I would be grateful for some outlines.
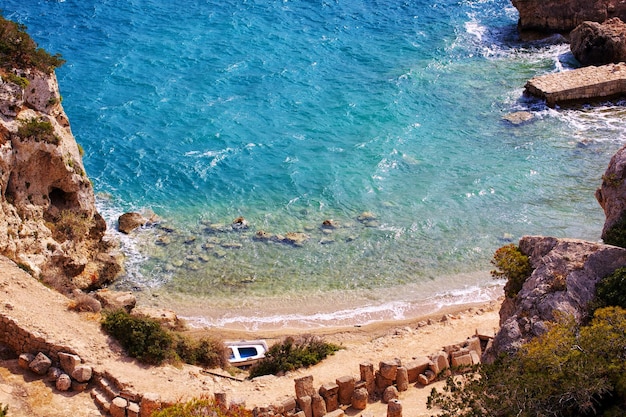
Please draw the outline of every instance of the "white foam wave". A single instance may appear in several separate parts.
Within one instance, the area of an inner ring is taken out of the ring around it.
[[[378,322],[402,320],[416,318],[435,313],[447,307],[469,304],[488,302],[499,297],[502,291],[502,283],[495,282],[485,287],[471,286],[438,294],[426,299],[412,300],[399,300],[353,308],[348,308],[335,311],[312,313],[314,314],[292,313],[257,315],[240,315],[227,313],[220,317],[181,316],[192,327],[202,328],[211,327],[244,329],[248,331],[287,328],[309,329],[331,327],[362,326]]]

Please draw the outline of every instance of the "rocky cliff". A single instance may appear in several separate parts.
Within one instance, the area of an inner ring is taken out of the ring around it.
[[[99,286],[113,279],[121,270],[118,256],[111,253],[113,246],[104,238],[106,224],[96,209],[93,189],[82,162],[81,152],[72,134],[69,123],[62,106],[56,76],[34,69],[0,70],[0,252],[37,277],[59,290],[68,291],[75,288],[86,289]]]
[[[618,0],[594,0],[590,1],[578,0],[512,0],[512,4],[519,10],[519,19],[518,26],[521,31],[531,31],[567,33],[585,21],[602,22],[613,17],[618,17],[626,21],[626,3]]]

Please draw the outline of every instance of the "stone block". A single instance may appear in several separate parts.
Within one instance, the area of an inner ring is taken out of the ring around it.
[[[306,417],[313,417],[312,410],[312,398],[309,396],[303,396],[297,398],[298,407],[304,412],[305,416]]]
[[[431,362],[428,368],[437,375],[444,370],[449,368],[448,355],[445,351],[441,351],[436,353],[431,356]]]
[[[82,363],[81,358],[77,355],[62,352],[58,354],[61,369],[69,375],[71,375],[75,368],[77,366]]]
[[[352,376],[344,376],[337,379],[336,378],[336,382],[339,388],[338,390],[339,398],[339,403],[343,405],[351,405],[352,396],[354,392],[355,386],[355,378]]]
[[[479,357],[482,353],[481,343],[479,338],[475,336],[476,337],[469,338],[466,342],[466,347],[470,350],[468,351],[473,351],[477,353]]]
[[[398,365],[397,361],[383,361],[379,363],[379,372],[383,378],[393,381],[395,382]]]
[[[281,406],[283,413],[292,413],[296,409],[297,405],[296,399],[293,397],[289,397],[282,401]]]
[[[81,365],[76,366],[72,373],[71,374],[72,378],[73,378],[79,382],[87,382],[91,379],[92,375],[92,367],[90,366],[81,364]]]
[[[383,377],[380,373],[381,372],[376,372],[375,391],[376,394],[382,394],[386,388],[392,385],[393,385],[394,381],[391,380]]]
[[[140,417],[140,407],[137,403],[133,402],[129,402],[127,408],[127,417]]]
[[[128,405],[128,401],[121,397],[115,397],[111,403],[109,411],[112,417],[126,417],[126,408]]]
[[[324,399],[318,394],[314,394],[311,398],[312,402],[312,413],[313,417],[322,417],[327,414],[326,405]]]
[[[309,396],[309,397],[313,396],[316,392],[313,386],[313,375],[309,375],[300,378],[294,379],[295,387],[296,398],[300,398],[302,397]]]
[[[367,407],[368,399],[369,401],[369,396],[368,392],[366,388],[360,388],[355,390],[352,399],[352,407],[358,410],[363,410]]]
[[[387,403],[394,399],[397,399],[399,395],[398,391],[396,387],[392,385],[392,386],[387,387],[383,393],[382,397],[382,401],[383,403]]]
[[[387,417],[402,417],[402,405],[400,401],[398,399],[394,399],[389,402],[387,406]]]
[[[365,387],[367,390],[369,395],[373,395],[375,391],[375,380],[374,365],[369,362],[365,362],[360,364],[360,376],[361,380],[365,382]]]
[[[472,358],[470,354],[469,353],[459,356],[453,356],[451,362],[452,367],[456,368],[457,367],[462,367],[471,366],[473,362],[472,363]]]
[[[29,369],[39,375],[45,375],[52,364],[51,359],[40,351],[29,364]]]
[[[396,384],[398,391],[402,392],[408,390],[409,384],[408,377],[408,373],[406,368],[401,366],[397,368],[396,379]]]
[[[424,372],[425,370],[429,368],[431,361],[428,357],[419,357],[414,360],[409,362],[404,365],[407,370],[408,377],[409,383],[413,383],[417,381],[418,376]]]
[[[471,350],[473,351],[470,351],[470,355],[472,362],[473,365],[477,365],[481,363],[481,359],[479,354],[475,351]]]
[[[47,372],[46,375],[45,381],[48,382],[55,382],[58,378],[63,372],[60,368],[54,367],[50,367]]]
[[[88,383],[86,382],[80,382],[73,380],[71,382],[71,390],[75,392],[83,392],[87,389],[88,385]]]
[[[327,412],[333,411],[339,408],[339,400],[338,396],[339,386],[335,383],[330,383],[322,385],[319,389],[319,393],[321,397],[325,400]]]

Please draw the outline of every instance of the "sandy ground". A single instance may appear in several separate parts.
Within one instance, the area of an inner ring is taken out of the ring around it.
[[[344,347],[339,352],[312,368],[296,371],[280,377],[269,376],[251,380],[239,381],[245,374],[234,374],[235,378],[218,376],[196,367],[184,365],[153,367],[146,367],[126,358],[117,346],[100,329],[98,318],[85,313],[75,313],[67,309],[68,299],[44,287],[5,258],[0,260],[0,311],[16,319],[22,324],[56,342],[73,348],[90,364],[100,370],[106,369],[137,392],[154,392],[169,400],[178,400],[224,392],[230,400],[244,400],[247,407],[278,404],[287,397],[294,395],[294,379],[306,375],[313,375],[315,388],[349,374],[359,378],[359,363],[370,361],[377,367],[380,361],[397,358],[406,361],[438,351],[444,346],[464,341],[478,330],[484,334],[494,334],[497,328],[499,303],[455,307],[432,316],[400,322],[384,322],[361,327],[327,328],[312,332]],[[0,362],[0,403],[9,405],[9,417],[100,416],[88,393],[60,393],[41,378],[19,368],[15,359],[7,359],[6,355]],[[429,416],[434,413],[426,409],[426,399],[431,390],[430,386],[426,388],[411,387],[400,395],[405,417]],[[210,330],[211,335],[227,340],[264,338],[270,344],[296,332],[277,331],[243,332]],[[362,412],[347,410],[349,416],[386,416],[386,404],[372,403]],[[197,336],[208,330],[195,330],[188,333]],[[431,324],[423,325],[430,318]]]

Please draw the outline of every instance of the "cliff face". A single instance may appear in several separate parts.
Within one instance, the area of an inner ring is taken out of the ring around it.
[[[536,236],[524,236],[519,243],[519,250],[529,258],[533,271],[530,277],[525,281],[521,290],[514,298],[506,298],[500,310],[500,323],[501,327],[484,359],[488,361],[495,359],[499,354],[515,352],[522,344],[548,330],[548,323],[559,319],[558,314],[573,317],[579,324],[586,318],[588,311],[588,304],[595,296],[597,283],[618,268],[626,266],[626,249],[603,244],[572,239]]]
[[[512,0],[512,4],[519,10],[519,20],[518,25],[520,30],[525,31],[558,32],[562,33],[569,32],[585,21],[603,22],[609,18],[616,17],[626,20],[626,3],[618,0],[594,0],[590,1],[580,0]]]
[[[63,291],[79,288],[84,289],[100,286],[114,278],[121,270],[121,263],[116,255],[111,254],[112,245],[103,239],[107,225],[96,210],[93,188],[85,172],[79,148],[71,132],[68,119],[62,107],[55,73],[47,74],[34,70],[0,71],[0,252],[52,286]]]

